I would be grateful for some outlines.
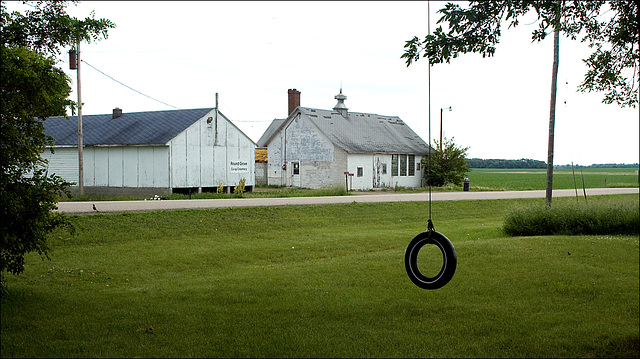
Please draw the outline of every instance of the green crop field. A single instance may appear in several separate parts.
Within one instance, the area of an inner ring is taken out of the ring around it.
[[[577,169],[573,171],[569,169],[554,169],[553,184],[553,189],[575,189],[582,190],[584,181],[584,188],[639,187],[638,174],[635,169],[613,168],[590,168],[588,169]],[[470,180],[471,190],[542,190],[546,188],[546,169],[473,169],[466,175]]]
[[[501,231],[505,215],[513,208],[544,202],[540,199],[433,202],[433,219],[436,229],[452,240],[458,255],[458,268],[451,282],[439,290],[427,291],[413,285],[404,271],[404,250],[411,239],[426,228],[427,203],[390,203],[190,210],[73,216],[78,229],[74,236],[60,231],[51,235],[51,260],[43,260],[36,254],[28,254],[23,275],[6,277],[8,292],[1,297],[1,357],[477,357],[639,357],[639,237],[635,235],[570,235],[509,237]],[[592,196],[584,206],[610,201],[638,207],[638,195]],[[557,198],[553,205],[576,201],[572,198]]]

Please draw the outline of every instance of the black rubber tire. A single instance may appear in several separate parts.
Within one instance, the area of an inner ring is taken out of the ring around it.
[[[409,243],[405,255],[405,265],[407,273],[412,282],[419,287],[425,289],[437,289],[442,287],[448,283],[452,278],[455,272],[457,265],[457,256],[454,248],[451,242],[442,234],[432,230],[430,236],[428,231],[419,234]],[[439,273],[434,277],[428,277],[422,274],[419,269],[417,263],[417,257],[421,248],[428,244],[433,244],[439,247],[443,256],[443,265]]]

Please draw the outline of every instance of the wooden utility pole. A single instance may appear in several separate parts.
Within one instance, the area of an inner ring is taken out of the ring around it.
[[[554,145],[554,136],[555,114],[556,104],[557,84],[557,80],[559,57],[559,31],[557,28],[554,32],[554,57],[552,71],[551,96],[550,103],[549,132],[547,167],[547,172],[546,191],[545,204],[550,208],[552,200],[553,176],[553,167]]]
[[[81,74],[80,70],[81,66],[80,49],[80,39],[77,42],[77,83],[78,105],[78,169],[79,171],[78,176],[79,194],[82,195],[84,194],[84,187],[83,164],[83,142],[82,119],[82,110],[81,87]]]

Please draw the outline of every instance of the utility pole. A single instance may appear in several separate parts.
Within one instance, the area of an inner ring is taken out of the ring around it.
[[[552,70],[551,97],[550,102],[549,133],[547,168],[546,194],[545,201],[546,207],[551,207],[553,182],[553,167],[554,145],[554,136],[555,114],[556,102],[557,84],[557,80],[559,57],[559,31],[557,28],[554,33],[554,56]]]
[[[443,108],[441,108],[440,121],[440,151],[442,151],[442,147],[443,127]],[[447,110],[452,111],[452,107],[450,105]]]
[[[81,74],[80,67],[81,69],[80,46],[80,39],[77,42],[77,83],[78,105],[78,168],[79,172],[78,176],[79,194],[82,195],[84,194],[84,187],[83,164],[83,142],[82,119],[82,110],[81,87]]]

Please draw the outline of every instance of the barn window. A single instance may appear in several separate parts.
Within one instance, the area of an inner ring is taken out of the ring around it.
[[[411,176],[415,176],[415,155],[408,155],[408,175]]]
[[[387,174],[387,164],[385,163],[383,164],[382,165],[382,174]]]
[[[293,173],[294,175],[298,175],[300,174],[299,163],[300,162],[293,162]]]
[[[407,176],[407,156],[405,155],[400,155],[400,176]]]
[[[392,171],[391,175],[394,176],[398,176],[398,167],[399,169],[398,162],[398,155],[392,155]]]
[[[363,167],[357,167],[357,177],[363,177]]]

